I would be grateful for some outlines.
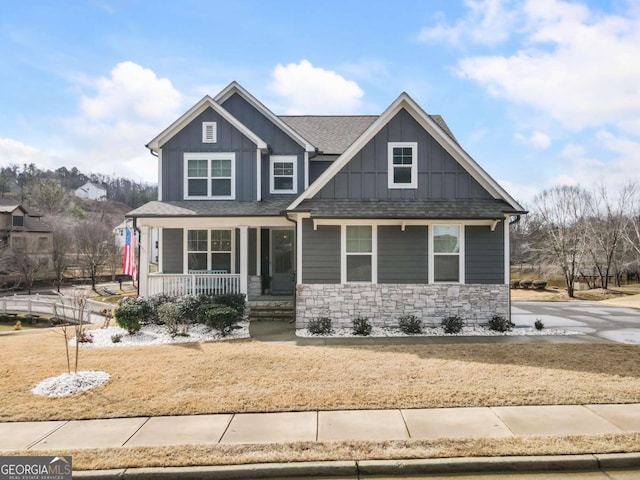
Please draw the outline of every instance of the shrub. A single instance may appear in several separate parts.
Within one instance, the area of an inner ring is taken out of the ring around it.
[[[79,343],[93,343],[93,337],[92,333],[88,332],[86,327],[83,327],[80,331],[77,339]]]
[[[211,304],[211,298],[203,295],[188,295],[177,298],[176,302],[180,311],[180,315],[186,322],[203,323],[199,318],[199,309],[204,303]]]
[[[358,317],[352,321],[353,327],[352,327],[354,335],[364,336],[369,336],[372,330],[372,326],[370,323],[368,318],[364,317]]]
[[[114,317],[118,325],[124,329],[131,335],[136,333],[142,328],[141,318],[143,318],[144,307],[136,302],[122,302],[114,311]]]
[[[126,297],[120,301],[118,308],[125,306],[129,306],[137,312],[137,317],[138,321],[141,325],[145,325],[151,322],[154,315],[153,307],[151,303],[148,299],[141,297]],[[115,310],[114,315],[115,317]]]
[[[332,320],[327,317],[319,317],[321,318],[311,319],[308,323],[307,329],[310,333],[316,335],[327,335],[333,333],[332,324]]]
[[[423,330],[422,321],[414,315],[406,315],[399,318],[399,327],[402,332],[406,334],[421,334]]]
[[[519,283],[520,287],[525,289],[529,289],[532,285],[534,283],[530,280],[521,280]]]
[[[536,290],[545,290],[547,285],[547,282],[543,280],[537,280],[532,283],[533,288]]]
[[[112,343],[120,343],[122,339],[122,335],[120,334],[115,334],[111,336],[111,339]]]
[[[510,331],[515,325],[509,320],[504,317],[497,315],[495,315],[489,320],[488,325],[489,329],[499,332],[503,332]]]
[[[464,325],[462,318],[458,316],[450,316],[443,319],[441,323],[445,333],[450,334],[455,334],[461,332]]]
[[[174,337],[185,327],[181,328],[180,315],[180,307],[175,303],[165,303],[158,306],[157,311],[157,315],[159,320],[165,327],[170,336]]]
[[[16,330],[21,330],[22,328],[22,322],[19,320],[17,320],[15,324],[13,329]]]
[[[171,303],[175,301],[175,297],[173,297],[163,293],[154,295],[142,300],[144,300],[148,309],[148,318],[144,323],[153,323],[157,325],[164,325],[164,320],[159,316],[158,310],[163,304]]]
[[[536,319],[535,323],[534,324],[536,330],[540,331],[544,329],[544,325],[542,321],[540,319]]]
[[[211,328],[219,331],[223,337],[228,335],[233,329],[239,319],[239,315],[237,310],[229,306],[217,304],[213,304],[206,308],[203,313],[204,317],[204,323]]]
[[[511,280],[511,281],[510,285],[512,289],[516,289],[520,287],[520,280]]]
[[[246,305],[246,299],[244,294],[225,294],[213,297],[213,303],[218,304],[225,305],[235,309],[238,313],[241,318],[244,313]]]

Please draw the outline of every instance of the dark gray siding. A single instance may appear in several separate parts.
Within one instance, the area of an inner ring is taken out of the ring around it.
[[[249,275],[256,275],[256,248],[257,250],[256,241],[256,229],[250,228],[248,230],[248,271]],[[235,229],[235,272],[236,274],[240,272],[240,229]]]
[[[470,284],[499,284],[504,283],[504,235],[503,224],[499,223],[496,229],[492,232],[488,226],[467,226],[465,229],[465,283]]]
[[[341,278],[340,261],[340,226],[318,226],[317,230],[313,229],[312,221],[308,219],[303,219],[302,230],[303,258],[302,265],[303,277],[302,281],[307,284],[318,283],[340,283]]]
[[[242,201],[250,201],[256,199],[256,145],[210,107],[201,114],[162,146],[162,179],[163,201],[184,200],[184,152],[235,152],[236,156],[235,166],[236,184],[236,199]],[[217,121],[217,143],[202,143],[202,124],[206,121]]]
[[[295,155],[297,159],[298,194],[304,190],[304,148],[296,142],[270,120],[257,110],[238,94],[234,94],[221,105],[229,112],[258,136],[268,143],[272,155]],[[262,195],[265,199],[279,197],[279,195],[270,195],[269,190],[269,155],[263,155],[262,172]]]
[[[429,135],[407,111],[403,109],[369,142],[351,160],[315,197],[326,199],[416,199],[491,198],[490,194],[483,189],[433,137]],[[418,189],[388,189],[387,165],[388,161],[388,142],[418,142]]]
[[[309,183],[310,185],[334,162],[330,161],[309,161]]]
[[[183,274],[183,229],[172,229],[164,228],[162,231],[162,249],[163,273],[172,273]]]
[[[407,226],[403,232],[399,226],[378,226],[378,283],[396,283],[400,284],[411,283],[428,283],[428,232],[427,227],[417,226]]]

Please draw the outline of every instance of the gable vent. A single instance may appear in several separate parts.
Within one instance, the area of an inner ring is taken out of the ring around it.
[[[202,122],[202,143],[216,143],[217,139],[216,122]]]

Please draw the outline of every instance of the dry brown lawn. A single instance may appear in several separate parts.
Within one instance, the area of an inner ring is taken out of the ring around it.
[[[128,348],[82,349],[80,361],[80,370],[104,370],[113,377],[108,383],[92,391],[65,398],[43,398],[31,394],[30,389],[43,379],[66,372],[63,339],[52,331],[38,331],[0,337],[0,421],[55,420],[239,412],[262,412],[311,410],[563,404],[640,402],[640,349],[636,346],[600,344],[550,344],[528,345],[495,344],[337,347],[302,347],[263,343],[251,340]]]
[[[619,299],[626,299],[640,294],[640,284],[632,284],[619,287],[612,287],[608,289],[598,289],[575,291],[575,299],[569,298],[566,289],[553,286],[544,290],[524,289],[511,289],[511,297],[512,301],[569,301],[573,300],[594,301],[607,301]],[[629,305],[633,307],[640,308],[640,301],[636,297],[635,302]]]
[[[72,455],[74,470],[96,470],[121,468],[203,466],[290,462],[329,461],[395,460],[425,458],[448,458],[465,456],[478,457],[526,455],[549,455],[636,452],[640,441],[639,433],[556,437],[540,436],[506,438],[446,439],[374,442],[370,441],[302,442],[268,445],[188,445],[165,447],[145,447],[77,450],[69,451],[27,451],[11,452],[12,455]]]

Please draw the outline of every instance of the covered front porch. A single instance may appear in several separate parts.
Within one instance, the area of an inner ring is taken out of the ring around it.
[[[296,284],[296,224],[282,217],[221,218],[169,218],[137,219],[140,232],[140,296],[163,294],[174,296],[194,294],[216,295],[241,293],[252,299],[266,294],[277,295],[292,295]],[[157,257],[149,255],[157,250]]]

